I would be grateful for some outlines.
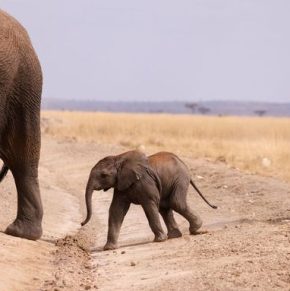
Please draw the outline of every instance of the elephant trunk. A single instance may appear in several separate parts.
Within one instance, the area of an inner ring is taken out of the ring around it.
[[[87,212],[87,216],[86,218],[81,224],[83,227],[89,221],[92,215],[92,196],[94,189],[92,184],[92,180],[90,178],[87,184],[85,197],[86,203]]]

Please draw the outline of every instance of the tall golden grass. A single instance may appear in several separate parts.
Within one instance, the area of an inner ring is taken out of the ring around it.
[[[49,123],[45,130],[46,134],[59,138],[71,137],[80,140],[93,141],[101,143],[119,144],[127,148],[134,148],[143,144],[149,152],[164,150],[173,152],[195,158],[200,157],[224,161],[230,165],[237,167],[241,169],[266,175],[273,175],[290,181],[290,118],[222,117],[158,114],[134,114],[112,113],[97,113],[44,111],[41,116]]]

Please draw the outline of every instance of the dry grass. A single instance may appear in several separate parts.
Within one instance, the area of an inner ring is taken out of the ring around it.
[[[58,112],[48,111],[42,113],[45,128],[44,133],[60,138],[72,137],[81,140],[94,141],[100,143],[120,144],[127,148],[134,148],[142,144],[148,152],[163,150],[170,151],[192,157],[205,157],[215,160],[222,160],[233,166],[252,172],[257,172],[261,174],[278,176],[290,182],[290,118],[255,118],[233,117],[210,117],[183,115],[155,114],[123,114],[70,112]]]

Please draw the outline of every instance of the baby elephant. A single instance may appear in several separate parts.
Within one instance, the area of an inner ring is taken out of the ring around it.
[[[150,226],[155,236],[154,242],[160,242],[170,238],[176,238],[182,235],[174,218],[173,214],[173,210],[185,217],[188,221],[190,225],[189,230],[191,234],[196,234],[202,223],[200,217],[188,206],[186,198],[189,185],[190,183],[209,206],[213,208],[218,208],[210,204],[203,196],[192,181],[188,168],[176,155],[166,152],[161,152],[147,157],[142,153],[138,151],[131,151],[115,156],[108,156],[98,162],[92,169],[87,183],[86,192],[87,217],[82,223],[83,226],[90,220],[92,213],[91,197],[94,190],[102,190],[106,191],[111,188],[115,188],[109,212],[109,226],[107,240],[104,250],[117,249],[117,241],[122,223],[131,203],[140,204],[144,210]],[[167,236],[164,232],[160,222],[159,213],[162,215],[168,231]]]

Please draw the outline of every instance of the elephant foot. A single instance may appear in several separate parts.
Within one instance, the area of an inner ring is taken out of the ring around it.
[[[31,240],[35,240],[39,239],[42,235],[42,230],[41,223],[34,223],[25,221],[18,219],[16,219],[13,223],[8,226],[5,231],[6,234],[14,236]]]
[[[177,229],[172,229],[172,230],[168,232],[168,239],[178,238],[182,236],[182,234],[179,229],[175,228]]]
[[[201,221],[199,225],[198,223],[198,225],[194,227],[190,227],[189,230],[190,234],[193,235],[198,235],[208,233],[208,231],[204,230],[199,230],[202,224],[202,223]]]
[[[113,243],[106,243],[106,244],[103,249],[104,251],[109,250],[113,250],[118,248],[118,245]]]
[[[195,220],[193,224],[192,222],[189,229],[190,234],[193,235],[197,234],[198,232],[198,228],[199,230],[202,225],[202,221],[199,217],[196,222]]]
[[[154,241],[155,242],[162,242],[166,240],[167,240],[167,235],[165,234],[161,234],[157,236],[155,236]]]

